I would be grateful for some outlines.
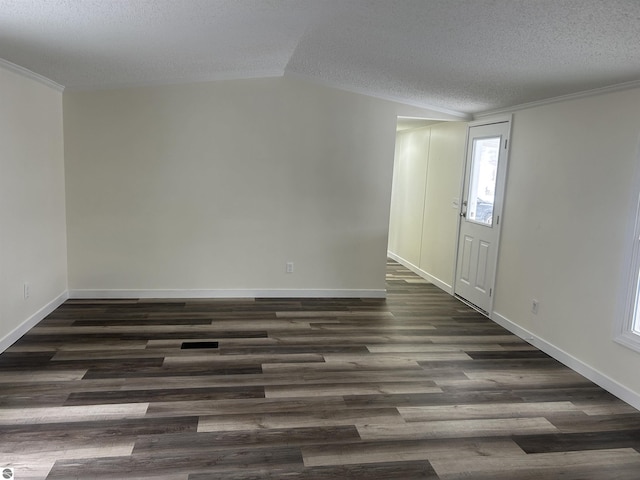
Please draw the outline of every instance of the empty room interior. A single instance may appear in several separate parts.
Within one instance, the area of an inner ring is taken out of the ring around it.
[[[640,5],[636,0],[460,0],[202,0],[60,1],[14,0],[0,6],[0,471],[9,479],[311,479],[638,480],[640,472]]]

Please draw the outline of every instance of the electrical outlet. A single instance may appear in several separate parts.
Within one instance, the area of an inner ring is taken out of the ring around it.
[[[25,300],[29,298],[30,296],[30,284],[27,282],[26,281],[23,285],[23,295]]]
[[[286,273],[293,273],[294,271],[294,263],[292,262],[286,262]]]
[[[539,301],[533,298],[531,306],[531,311],[533,314],[537,314],[538,312],[539,305]]]

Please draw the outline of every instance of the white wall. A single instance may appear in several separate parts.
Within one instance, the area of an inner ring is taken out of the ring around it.
[[[431,127],[416,128],[397,132],[393,176],[393,182],[389,234],[389,251],[401,257],[404,261],[416,266],[420,264],[422,230],[424,214],[424,205],[426,193],[427,170],[429,157],[429,145],[431,134]]]
[[[640,88],[538,107],[515,112],[514,117],[493,317],[525,335],[531,334],[536,344],[596,377],[618,392],[636,392],[636,405],[640,405],[640,355],[612,341],[613,324],[620,311],[620,293],[626,290],[622,277],[628,252],[625,234],[635,206],[633,181],[639,162]],[[539,314],[533,315],[530,310],[533,298],[539,300]]]
[[[67,272],[63,140],[62,94],[42,84],[0,67],[0,352],[6,348],[64,299],[67,285]],[[24,299],[23,286],[26,281],[30,284],[30,298]]]
[[[394,167],[389,240],[389,252],[391,256],[447,291],[451,291],[453,283],[453,270],[455,261],[458,209],[452,207],[453,200],[459,196],[464,159],[464,152],[467,124],[462,122],[447,122],[420,128],[400,131],[397,135]]]
[[[69,287],[72,295],[149,296],[312,294],[325,295],[383,295],[396,115],[400,108],[392,103],[286,78],[275,78],[90,92],[64,92],[65,146],[69,259]],[[286,261],[294,261],[295,273],[285,274]]]
[[[454,198],[459,200],[461,182],[464,166],[467,123],[451,122],[432,126],[425,200],[420,263],[420,268],[452,289],[453,283],[457,232],[459,216],[459,208],[453,206]]]

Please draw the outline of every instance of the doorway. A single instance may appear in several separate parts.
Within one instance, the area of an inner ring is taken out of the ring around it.
[[[505,188],[511,118],[509,117],[503,120],[491,122],[475,122],[469,125],[468,131],[463,192],[460,213],[454,289],[455,295],[478,309],[488,316],[492,310],[499,242],[501,227],[501,219]]]
[[[425,279],[453,295],[454,271],[458,235],[461,181],[464,171],[465,148],[468,126],[467,122],[433,121],[428,124],[398,129],[394,162],[390,215],[388,255]]]

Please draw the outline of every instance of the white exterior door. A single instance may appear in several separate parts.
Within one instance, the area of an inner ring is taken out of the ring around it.
[[[462,199],[454,292],[459,297],[488,314],[491,312],[497,260],[497,252],[501,223],[501,217],[505,186],[510,119],[495,123],[473,124],[469,127],[468,134],[464,185]]]

